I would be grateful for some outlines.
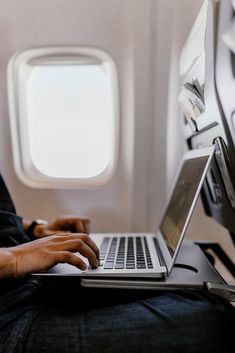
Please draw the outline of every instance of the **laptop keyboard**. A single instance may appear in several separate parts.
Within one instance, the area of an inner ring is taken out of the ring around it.
[[[106,237],[104,238],[100,248],[100,261],[103,265],[103,269],[142,269],[153,268],[151,257],[147,242],[146,237],[132,237]]]

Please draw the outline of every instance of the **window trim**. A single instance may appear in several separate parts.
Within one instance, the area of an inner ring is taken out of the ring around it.
[[[28,186],[36,188],[87,188],[98,187],[107,183],[113,178],[117,169],[119,145],[119,103],[118,84],[117,69],[114,61],[108,53],[100,49],[88,47],[43,47],[41,48],[31,48],[16,52],[9,60],[7,70],[8,98],[8,102],[14,166],[17,175],[22,182]],[[113,157],[103,172],[93,177],[85,178],[73,178],[51,177],[43,174],[34,164],[30,156],[28,137],[26,126],[27,122],[23,117],[26,110],[25,106],[26,102],[25,76],[29,75],[27,71],[28,64],[54,64],[77,64],[78,61],[85,60],[90,60],[96,63],[106,63],[110,66],[111,82],[113,89],[114,122],[113,123]]]

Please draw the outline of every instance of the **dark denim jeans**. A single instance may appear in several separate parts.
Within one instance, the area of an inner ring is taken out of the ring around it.
[[[80,287],[78,278],[57,278],[43,279],[30,276],[20,280],[9,279],[0,281],[0,353],[96,353],[100,352],[105,353],[136,353],[201,352],[225,353],[234,351],[235,317],[234,308],[224,300],[203,291],[194,291],[180,290],[164,292],[152,291],[87,289]],[[23,230],[21,218],[16,215],[13,203],[1,177],[0,180],[0,247],[12,246],[29,241]]]
[[[125,353],[138,352],[154,353],[158,352],[217,353],[234,352],[234,334],[235,324],[234,309],[230,304],[219,298],[202,291],[194,291],[180,290],[165,292],[158,292],[127,290],[104,290],[80,288],[76,278],[62,281],[61,279],[46,283],[30,279],[18,285],[16,289],[1,298],[0,303],[0,352],[5,353],[21,352],[28,353]]]

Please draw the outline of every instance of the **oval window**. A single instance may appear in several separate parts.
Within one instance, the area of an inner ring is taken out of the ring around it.
[[[13,143],[15,164],[18,174],[23,181],[33,186],[69,186],[88,186],[102,184],[110,179],[114,172],[117,161],[118,141],[118,127],[117,76],[114,62],[105,52],[93,49],[82,49],[43,48],[28,50],[15,54],[9,64],[9,103],[15,105],[10,107],[11,121],[11,127],[15,130],[11,137],[17,136],[17,143]]]

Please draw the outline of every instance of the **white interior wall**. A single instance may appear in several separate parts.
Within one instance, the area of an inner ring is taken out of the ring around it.
[[[152,1],[140,0],[74,0],[51,0],[40,2],[36,0],[12,0],[6,1],[0,0],[1,11],[0,16],[0,36],[1,40],[0,57],[0,79],[1,83],[0,102],[0,168],[15,201],[18,213],[29,218],[39,217],[50,219],[59,214],[81,214],[91,217],[94,231],[128,231],[140,228],[146,229],[147,223],[147,204],[145,193],[147,186],[148,169],[147,165],[149,149],[149,133],[152,121],[151,88],[152,83],[151,76],[151,25],[150,21]],[[49,45],[67,45],[94,46],[107,51],[114,58],[118,69],[120,89],[120,106],[121,132],[119,166],[116,176],[110,183],[103,187],[89,190],[75,190],[57,189],[47,190],[30,188],[18,180],[13,167],[6,88],[6,69],[9,58],[18,49]],[[133,174],[135,178],[133,183]]]
[[[132,100],[133,89],[130,89],[130,81],[133,85],[132,74],[132,33],[133,29],[132,20],[132,1],[100,1],[52,0],[40,2],[36,0],[24,0],[19,3],[17,0],[10,0],[6,2],[1,0],[0,29],[1,44],[0,55],[1,99],[0,107],[1,131],[1,170],[13,195],[19,213],[27,217],[34,217],[51,218],[57,215],[70,213],[85,214],[92,217],[95,231],[108,230],[129,229],[131,225],[131,187],[130,183],[132,170],[124,167],[129,164],[127,159],[131,158],[133,142],[131,138],[124,133],[121,138],[120,162],[117,176],[106,187],[94,190],[55,190],[32,189],[22,184],[17,178],[13,169],[6,90],[6,66],[10,57],[16,50],[29,47],[53,45],[69,45],[94,46],[108,51],[113,57],[117,64],[120,78],[121,110],[122,130],[124,132],[133,125]],[[128,156],[125,154],[128,149]]]

